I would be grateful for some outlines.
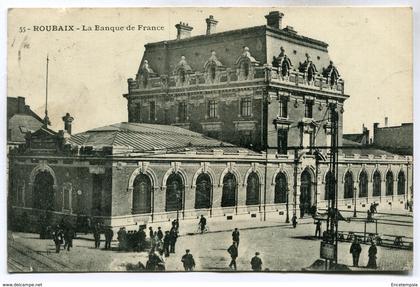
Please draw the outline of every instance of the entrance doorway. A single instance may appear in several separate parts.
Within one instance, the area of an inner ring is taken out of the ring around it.
[[[301,175],[300,197],[300,203],[299,205],[301,218],[305,214],[306,214],[310,213],[311,209],[312,201],[312,181],[311,174],[306,170],[304,170]]]
[[[55,197],[54,190],[54,179],[52,175],[47,171],[42,171],[37,174],[34,181],[33,188],[33,204],[34,208],[45,210],[54,210]]]

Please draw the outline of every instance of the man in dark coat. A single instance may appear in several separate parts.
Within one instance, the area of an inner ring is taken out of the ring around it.
[[[297,222],[297,217],[295,213],[292,217],[292,222],[293,228],[296,228]]]
[[[207,221],[206,219],[202,214],[199,221],[199,226],[201,234],[202,233],[204,233],[206,227]]]
[[[375,241],[372,241],[371,245],[368,251],[368,255],[369,259],[368,261],[367,268],[377,269],[376,257],[377,253],[377,248],[374,242]]]
[[[238,249],[236,243],[237,242],[233,242],[232,244],[227,250],[231,257],[231,263],[230,261],[229,267],[234,270],[238,269],[237,268],[236,264],[236,260],[238,256]]]
[[[171,236],[169,232],[170,231],[165,231],[165,235],[163,241],[163,250],[166,258],[170,256],[170,250],[169,250],[171,242]]]
[[[193,270],[195,266],[195,261],[192,254],[188,253],[191,251],[188,249],[186,249],[186,254],[182,256],[182,258],[181,260],[183,264],[185,272],[186,271],[193,271]]]
[[[68,249],[66,250],[69,251],[71,250],[69,249],[73,247],[74,230],[71,224],[69,224],[71,223],[67,224],[66,228],[64,231],[64,249]]]
[[[149,227],[149,235],[150,239],[153,239],[154,237],[154,232],[152,227]]]
[[[351,244],[350,251],[351,255],[352,253],[353,261],[353,266],[358,267],[359,257],[362,249],[357,237],[355,237],[353,243]]]
[[[235,242],[237,247],[239,246],[240,237],[240,233],[238,229],[239,228],[235,228],[233,232],[232,233],[232,241]]]
[[[162,227],[158,227],[157,235],[159,240],[162,240],[164,236],[162,231],[161,228]]]
[[[111,249],[111,244],[113,237],[114,233],[111,227],[109,226],[108,226],[105,231],[105,249]]]
[[[178,233],[176,227],[177,226],[173,226],[170,231],[170,253],[175,253],[175,247],[178,235]]]
[[[56,249],[56,253],[59,253],[61,248],[61,244],[63,243],[63,234],[61,229],[59,225],[57,225],[53,234],[53,240],[55,244]]]
[[[98,223],[96,223],[94,227],[93,233],[95,244],[95,248],[99,248],[100,246],[100,224]]]
[[[140,227],[138,233],[138,241],[139,239],[138,247],[138,251],[143,251],[145,248],[146,238],[146,234],[143,227]]]
[[[253,271],[262,271],[262,263],[263,265],[261,258],[259,256],[259,252],[256,252],[254,257],[252,258],[250,264],[251,262],[251,267]]]
[[[322,224],[320,220],[318,220],[315,222],[316,228],[315,233],[315,237],[321,238],[321,226]]]

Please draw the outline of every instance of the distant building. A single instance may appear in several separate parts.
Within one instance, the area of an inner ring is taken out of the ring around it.
[[[383,127],[379,127],[379,123],[374,123],[373,138],[373,145],[384,150],[386,150],[392,153],[403,155],[413,155],[413,123],[404,123],[399,126],[393,126],[389,127],[387,126]]]
[[[343,139],[356,143],[360,145],[366,145],[370,144],[369,130],[364,126],[362,127],[363,131],[362,133],[348,134],[343,134]]]
[[[33,132],[39,129],[43,124],[42,119],[34,112],[30,109],[29,105],[26,105],[24,97],[7,97],[7,143],[8,147],[15,146],[22,144],[26,142],[25,137],[28,132]]]

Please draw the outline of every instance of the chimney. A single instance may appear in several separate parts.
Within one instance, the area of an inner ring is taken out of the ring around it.
[[[369,140],[370,133],[368,129],[364,126],[364,125],[363,123],[363,130],[364,140],[363,145],[364,143],[366,145],[370,143],[370,138]]]
[[[216,26],[218,22],[218,21],[214,19],[213,15],[210,15],[209,18],[206,19],[207,26],[206,35],[210,35],[211,34],[216,33]]]
[[[377,131],[379,127],[379,123],[373,123],[373,143],[375,143],[375,137],[377,133]]]
[[[284,14],[278,11],[272,11],[267,15],[265,17],[267,20],[267,26],[273,27],[274,28],[281,29],[282,27],[282,18],[284,15]]]
[[[384,126],[387,127],[388,127],[388,117],[385,117]]]
[[[23,97],[18,97],[17,100],[17,112],[18,114],[22,114],[26,112],[25,105],[25,98]]]
[[[64,123],[64,129],[67,133],[71,135],[72,131],[72,123],[74,119],[69,113],[66,113],[66,114],[62,119]]]
[[[193,29],[193,27],[189,26],[188,23],[186,23],[180,22],[180,23],[175,25],[175,26],[177,29],[177,40],[188,38],[191,36],[191,32]]]

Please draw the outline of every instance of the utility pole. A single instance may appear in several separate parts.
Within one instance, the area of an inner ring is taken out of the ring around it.
[[[356,218],[357,216],[357,197],[356,199],[357,193],[357,189],[355,186],[353,189],[354,206],[354,210],[353,217]]]
[[[46,92],[45,105],[45,109],[44,124],[46,128],[47,126],[51,124],[49,120],[48,114],[48,110],[47,106],[48,102],[48,74],[49,62],[49,58],[47,54],[46,63]]]

